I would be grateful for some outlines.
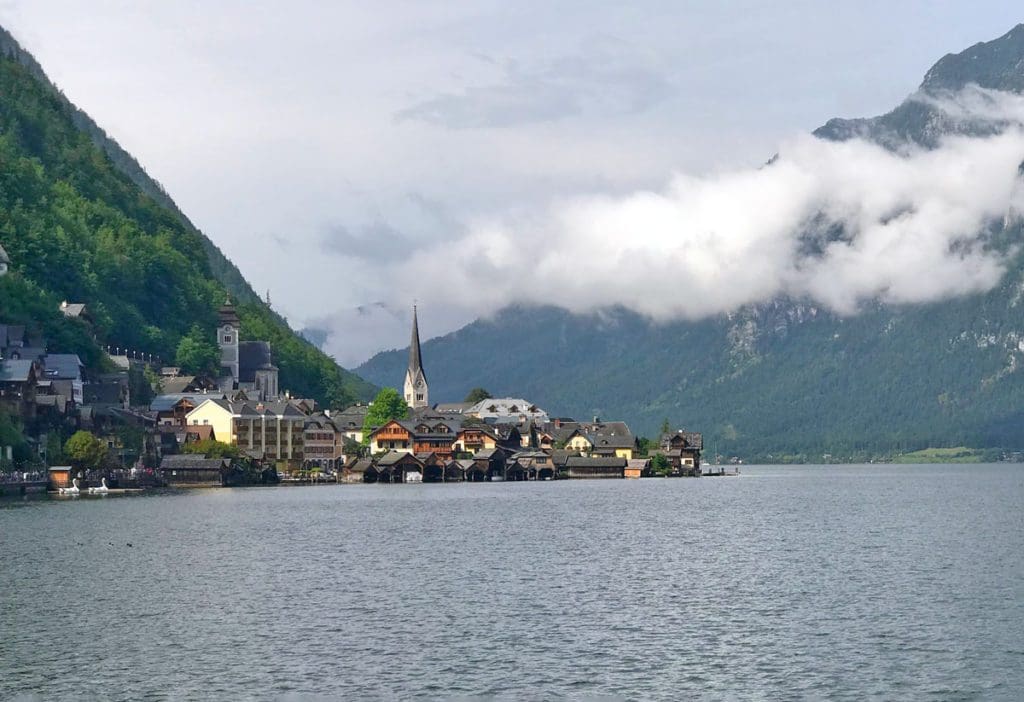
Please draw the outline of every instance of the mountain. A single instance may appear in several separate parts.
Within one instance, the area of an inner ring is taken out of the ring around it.
[[[229,295],[238,305],[245,337],[271,341],[283,386],[298,395],[340,404],[369,397],[375,388],[337,364],[289,328],[285,320],[260,301],[234,265],[181,212],[156,181],[85,114],[69,102],[46,77],[37,61],[0,27],[0,243],[12,259],[12,272],[0,279],[0,322],[38,324],[56,350],[78,352],[88,365],[99,370],[104,362],[100,344],[132,349],[171,361],[180,339],[196,324],[213,340],[217,309]],[[87,303],[95,320],[91,329],[58,313],[61,300]]]
[[[1000,284],[991,291],[932,304],[893,306],[873,304],[856,316],[842,318],[801,300],[778,300],[701,321],[657,325],[621,308],[592,315],[574,315],[554,307],[512,307],[422,346],[433,399],[458,401],[471,387],[482,386],[494,393],[526,397],[553,413],[581,418],[594,415],[627,420],[639,434],[654,435],[663,421],[705,432],[705,444],[723,454],[763,460],[822,460],[822,454],[864,459],[933,446],[1024,449],[1024,260],[1018,252]],[[931,149],[944,134],[985,134],[993,125],[949,116],[936,109],[932,101],[973,84],[993,90],[1024,92],[1024,28],[1021,24],[1003,37],[942,58],[928,73],[918,92],[890,113],[869,119],[832,119],[815,133],[830,141],[862,137],[896,150],[910,141]],[[404,374],[405,350],[380,353],[355,370],[373,383],[397,385]],[[999,235],[1005,242],[1021,241],[1021,225],[1009,223]]]

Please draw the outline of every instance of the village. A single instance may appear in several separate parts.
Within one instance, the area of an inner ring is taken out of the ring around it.
[[[0,411],[20,422],[29,441],[28,451],[0,444],[0,494],[46,490],[66,493],[164,487],[206,487],[263,484],[477,482],[701,476],[702,434],[666,427],[655,442],[635,437],[625,422],[553,416],[525,398],[494,398],[482,391],[463,402],[432,403],[421,351],[417,312],[414,306],[408,366],[402,394],[386,388],[374,403],[388,402],[388,412],[365,402],[339,409],[321,408],[313,399],[293,397],[281,387],[269,342],[243,340],[240,318],[229,299],[218,311],[217,343],[221,374],[189,374],[144,355],[117,348],[106,350],[112,372],[89,374],[77,354],[51,352],[47,340],[29,326],[0,323]],[[62,302],[59,312],[88,325],[90,312],[86,304]]]

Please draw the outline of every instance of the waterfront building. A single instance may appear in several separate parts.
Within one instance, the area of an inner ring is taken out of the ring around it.
[[[304,435],[306,416],[289,401],[266,402],[250,402],[221,399],[208,399],[186,415],[187,425],[210,425],[220,441],[238,446],[242,451],[254,458],[283,462],[295,467],[304,458]]]
[[[303,454],[306,465],[319,467],[323,471],[333,471],[340,467],[344,460],[343,451],[344,434],[338,431],[331,418],[321,413],[307,417],[304,424]]]
[[[574,479],[619,478],[624,478],[627,465],[627,460],[623,458],[611,457],[601,457],[569,456],[566,462],[566,477]]]
[[[701,470],[701,454],[703,446],[702,434],[698,432],[689,432],[681,429],[676,431],[664,434],[660,437],[659,446],[661,451],[669,461],[674,473],[682,475],[699,475]]]
[[[411,340],[408,366],[404,384],[404,395],[407,405],[414,410],[429,408],[429,389],[422,361],[418,325],[417,309],[414,304],[413,312],[412,335]]]

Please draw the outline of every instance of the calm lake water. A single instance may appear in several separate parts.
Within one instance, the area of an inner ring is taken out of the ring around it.
[[[216,490],[124,497],[0,501],[0,698],[77,699],[481,698],[514,699],[1022,699],[1024,686],[1024,465],[989,466],[749,467],[737,478],[494,484],[365,486]]]

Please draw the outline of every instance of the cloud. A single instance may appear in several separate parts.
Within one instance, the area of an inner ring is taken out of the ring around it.
[[[460,299],[464,307],[483,314],[515,302],[554,304],[582,313],[621,305],[657,320],[705,317],[784,296],[806,299],[843,315],[855,314],[865,302],[922,303],[988,290],[998,283],[1014,250],[994,246],[990,235],[1024,211],[1024,190],[1018,170],[1024,158],[1024,106],[1017,97],[987,92],[934,101],[935,107],[955,113],[983,98],[985,109],[971,119],[1010,122],[999,134],[981,137],[953,136],[931,149],[911,146],[895,151],[861,140],[834,142],[803,134],[787,141],[769,166],[698,176],[675,174],[663,188],[624,195],[569,198],[526,216],[497,217],[471,223],[460,240],[421,249],[386,275],[409,297],[443,306]]]
[[[601,38],[588,41],[579,53],[560,57],[537,66],[525,66],[516,61],[507,61],[501,67],[501,79],[497,82],[486,85],[468,86],[460,92],[448,92],[418,102],[395,114],[397,122],[412,120],[458,129],[505,127],[554,121],[587,113],[616,114],[642,112],[674,94],[673,84],[626,43],[611,38]],[[492,57],[475,55],[482,62],[498,64]]]

